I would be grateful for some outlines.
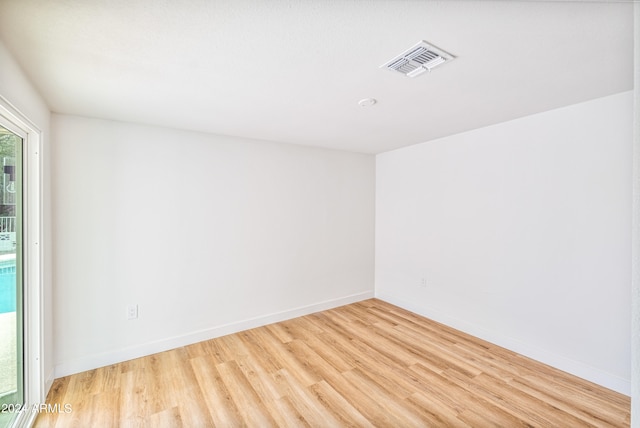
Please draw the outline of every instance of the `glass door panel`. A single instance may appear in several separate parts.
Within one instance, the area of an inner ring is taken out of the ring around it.
[[[24,403],[23,338],[23,292],[22,269],[22,158],[23,139],[0,125],[0,327],[0,405],[4,411],[0,415],[0,428],[11,426],[19,410]]]

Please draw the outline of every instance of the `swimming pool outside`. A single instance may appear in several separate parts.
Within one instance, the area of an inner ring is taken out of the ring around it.
[[[5,399],[16,391],[17,387],[18,372],[17,347],[18,343],[17,326],[16,299],[16,259],[15,254],[0,254],[0,399]],[[5,421],[0,419],[0,427]]]
[[[11,254],[0,256],[0,314],[10,312],[16,312],[16,272],[15,255]]]

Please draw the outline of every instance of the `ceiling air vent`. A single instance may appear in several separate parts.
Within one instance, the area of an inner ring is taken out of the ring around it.
[[[381,66],[380,68],[386,68],[389,70],[403,74],[410,77],[414,77],[432,69],[437,66],[454,59],[452,55],[424,41],[422,41],[411,48]]]

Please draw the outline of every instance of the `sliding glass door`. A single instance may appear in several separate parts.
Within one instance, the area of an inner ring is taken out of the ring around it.
[[[0,428],[11,426],[25,402],[24,386],[24,307],[22,232],[22,176],[22,154],[24,143],[24,138],[8,129],[0,122],[0,327],[0,404],[4,412],[0,412]]]

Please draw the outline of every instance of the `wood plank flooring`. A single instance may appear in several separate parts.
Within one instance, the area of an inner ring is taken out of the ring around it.
[[[378,300],[373,299],[199,343],[146,357],[58,379],[54,382],[46,403],[72,406],[72,413],[40,413],[35,427],[271,427],[339,427],[343,426],[380,427],[447,427],[534,426],[538,427],[629,426],[630,414],[629,398]]]

